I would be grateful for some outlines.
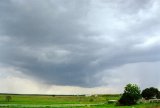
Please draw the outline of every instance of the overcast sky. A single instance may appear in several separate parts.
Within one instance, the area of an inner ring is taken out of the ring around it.
[[[139,85],[141,89],[152,86],[160,88],[160,0],[0,0],[0,83],[0,92],[25,93],[73,94],[106,93],[120,93],[123,91],[123,87],[128,83],[135,83]]]

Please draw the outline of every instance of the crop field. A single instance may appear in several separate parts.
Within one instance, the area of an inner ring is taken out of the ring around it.
[[[0,108],[160,108],[160,104],[149,104],[151,103],[145,104],[140,104],[133,106],[117,106],[113,104],[108,104],[107,101],[110,100],[118,100],[120,96],[121,95],[110,95],[86,96],[83,95],[79,96],[73,95],[75,96],[68,96],[44,95],[11,95],[1,94],[0,97]],[[6,101],[6,96],[11,96],[11,99],[8,101]]]

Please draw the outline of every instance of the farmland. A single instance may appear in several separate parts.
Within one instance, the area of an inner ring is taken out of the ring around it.
[[[121,95],[97,95],[93,96],[75,95],[66,96],[60,95],[27,95],[9,94],[1,94],[0,97],[0,107],[3,108],[28,108],[28,107],[32,108],[36,107],[37,108],[52,108],[56,107],[69,108],[105,108],[141,108],[159,108],[160,104],[149,104],[151,103],[145,104],[140,104],[133,106],[117,106],[113,104],[108,104],[107,101],[110,100],[118,100],[120,96]],[[6,100],[6,96],[11,96],[12,98],[8,103]]]

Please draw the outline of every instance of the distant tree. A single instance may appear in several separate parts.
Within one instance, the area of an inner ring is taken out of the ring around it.
[[[95,99],[91,98],[90,97],[89,102],[93,102],[94,100]]]
[[[139,87],[135,84],[127,84],[125,88],[124,92],[119,100],[119,104],[122,105],[132,105],[136,104],[139,99],[141,98],[141,93],[140,95],[141,92]]]
[[[11,101],[12,97],[10,96],[6,96],[5,99],[7,102]]]
[[[143,98],[147,99],[148,101],[148,99],[157,98],[159,97],[159,92],[157,88],[151,87],[149,88],[147,88],[143,90],[141,94]]]
[[[159,91],[156,97],[158,99],[160,99],[160,91]]]

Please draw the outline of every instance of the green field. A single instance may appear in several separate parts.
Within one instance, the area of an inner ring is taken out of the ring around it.
[[[56,107],[57,108],[61,107],[68,108],[159,108],[160,104],[140,104],[133,106],[117,106],[113,104],[109,104],[108,105],[107,100],[118,100],[120,96],[121,95],[107,95],[89,96],[65,96],[47,95],[12,95],[8,95],[12,97],[12,98],[8,103],[6,100],[6,96],[9,96],[7,95],[1,94],[0,97],[0,107],[3,108],[28,108],[28,107],[32,108],[36,107],[37,108],[52,108]]]

